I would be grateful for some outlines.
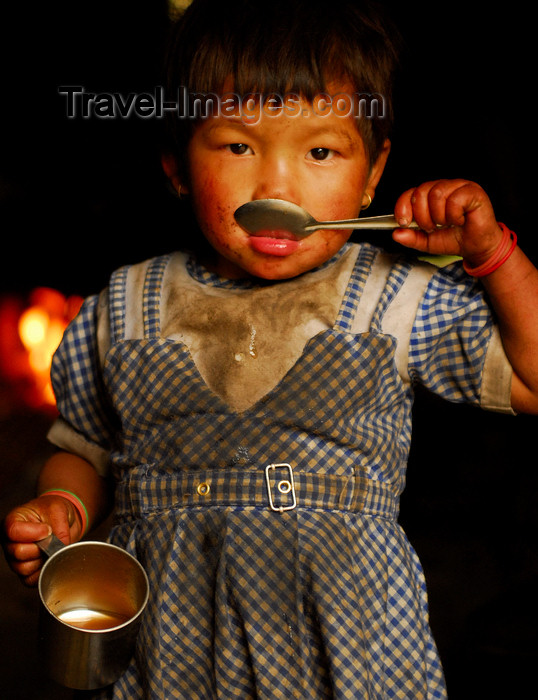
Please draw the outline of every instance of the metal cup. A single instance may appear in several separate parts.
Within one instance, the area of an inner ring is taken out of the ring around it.
[[[115,682],[126,669],[132,656],[142,613],[149,597],[149,586],[147,576],[141,564],[125,550],[105,542],[87,541],[65,546],[55,536],[51,536],[37,543],[48,558],[41,571],[38,586],[41,602],[39,641],[40,650],[48,675],[55,681],[69,688],[83,690],[97,689]]]

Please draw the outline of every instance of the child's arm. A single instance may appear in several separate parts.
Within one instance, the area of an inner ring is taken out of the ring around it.
[[[36,585],[39,575],[39,571],[43,562],[36,541],[46,537],[52,531],[66,544],[80,540],[83,534],[83,525],[77,509],[70,500],[60,495],[48,495],[44,494],[11,511],[7,516],[4,523],[4,547],[7,559],[11,567],[27,585]],[[79,457],[66,452],[58,452],[47,461],[38,479],[38,494],[51,490],[63,490],[75,494],[85,506],[88,517],[88,529],[94,527],[108,514],[111,500],[108,482],[97,473],[91,464]]]
[[[396,204],[395,215],[402,226],[414,219],[425,231],[417,231],[403,228],[394,232],[394,239],[406,246],[431,254],[449,254],[462,256],[468,268],[476,268],[492,258],[502,239],[502,232],[496,220],[490,200],[479,185],[465,180],[443,180],[425,183],[404,193]],[[512,395],[512,406],[515,411],[537,414],[538,408],[538,271],[517,245],[509,258],[494,271],[480,278],[495,310],[506,354],[513,368]],[[440,224],[449,228],[437,229]]]

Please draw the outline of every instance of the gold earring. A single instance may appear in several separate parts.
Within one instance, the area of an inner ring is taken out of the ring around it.
[[[363,203],[361,207],[361,210],[365,210],[369,208],[369,207],[372,203],[372,198],[370,194],[366,192],[365,191],[364,196],[368,198],[368,200],[366,204]]]

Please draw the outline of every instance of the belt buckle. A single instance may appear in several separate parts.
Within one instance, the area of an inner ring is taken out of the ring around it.
[[[276,464],[270,464],[265,469],[266,482],[270,507],[273,511],[281,513],[285,511],[293,510],[297,505],[293,473],[293,470],[290,464],[286,463],[280,463]],[[280,493],[287,494],[291,492],[292,501],[291,505],[285,506],[275,506],[272,495],[272,491],[269,472],[277,468],[284,468],[288,470],[289,476],[288,480],[284,479],[279,481],[276,486]]]

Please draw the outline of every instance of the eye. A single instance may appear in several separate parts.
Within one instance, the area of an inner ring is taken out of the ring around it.
[[[233,143],[228,145],[228,149],[235,155],[244,155],[250,151],[250,147],[243,143]]]
[[[317,147],[310,150],[308,154],[312,159],[318,161],[322,161],[330,159],[334,156],[334,151],[331,149],[321,147]]]

